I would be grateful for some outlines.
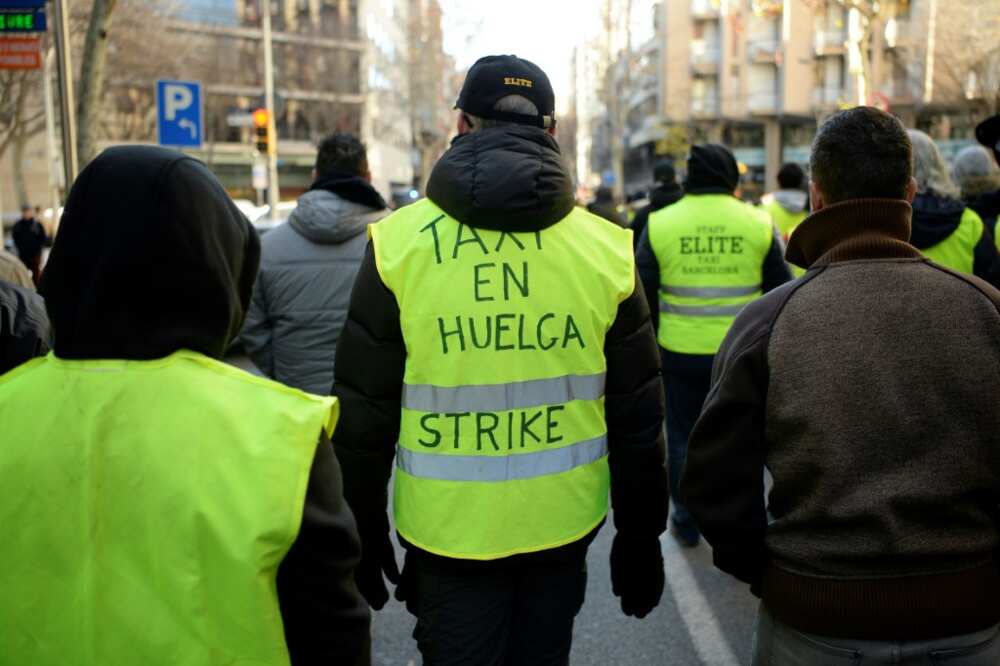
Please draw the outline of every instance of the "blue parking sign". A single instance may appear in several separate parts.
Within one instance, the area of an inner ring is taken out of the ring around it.
[[[200,148],[202,144],[203,120],[201,86],[199,82],[186,81],[158,80],[156,84],[158,144],[166,146]]]

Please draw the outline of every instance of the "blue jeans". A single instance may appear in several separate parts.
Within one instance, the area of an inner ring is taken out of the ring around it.
[[[713,356],[677,354],[661,349],[661,355],[666,396],[666,424],[669,484],[672,506],[672,519],[678,526],[696,529],[695,521],[680,499],[679,488],[691,432],[700,414],[710,388]]]
[[[941,639],[905,641],[878,641],[831,638],[800,632],[776,620],[761,603],[754,634],[751,666],[841,666],[852,665],[863,666],[888,665],[913,666],[997,666],[1000,662],[1000,625],[981,631]]]

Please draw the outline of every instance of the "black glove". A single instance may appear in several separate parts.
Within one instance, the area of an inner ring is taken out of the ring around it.
[[[382,573],[395,585],[400,579],[393,546],[391,542],[387,523],[384,528],[373,529],[369,534],[361,534],[362,548],[362,559],[355,571],[355,580],[361,594],[374,610],[381,610],[390,597]]]
[[[416,571],[414,557],[408,549],[405,555],[403,569],[397,585],[395,589],[395,599],[404,603],[408,612],[414,616],[418,616],[417,594]]]
[[[657,537],[628,537],[619,533],[615,537],[611,548],[610,563],[613,595],[621,598],[622,611],[628,616],[643,618],[658,605],[663,591],[665,582],[664,565],[660,542]]]

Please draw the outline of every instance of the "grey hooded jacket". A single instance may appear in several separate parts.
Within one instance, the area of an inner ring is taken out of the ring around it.
[[[251,304],[241,336],[246,352],[265,375],[287,385],[321,395],[329,394],[333,381],[336,346],[346,318],[352,287],[367,244],[366,225],[376,222],[389,212],[348,201],[326,190],[313,190],[302,196],[287,223],[278,226],[262,238],[262,258]]]

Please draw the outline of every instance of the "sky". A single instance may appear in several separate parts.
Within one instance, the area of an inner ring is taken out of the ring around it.
[[[443,11],[445,50],[454,57],[459,68],[465,69],[483,55],[513,54],[536,63],[546,72],[553,86],[558,110],[563,110],[571,88],[570,76],[573,48],[596,30],[600,21],[598,0],[439,0]]]

